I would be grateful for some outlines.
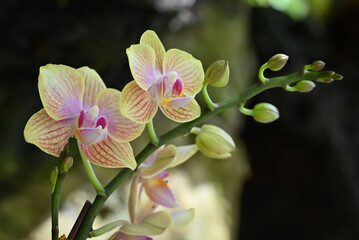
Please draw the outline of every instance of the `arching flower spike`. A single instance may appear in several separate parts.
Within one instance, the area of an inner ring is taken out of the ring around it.
[[[38,85],[39,89],[40,97],[44,107],[30,118],[25,127],[24,136],[26,141],[34,144],[45,152],[54,156],[58,156],[68,141],[70,137],[76,137],[81,151],[86,158],[93,163],[105,167],[127,167],[134,170],[136,163],[131,146],[128,142],[140,135],[145,125],[136,123],[122,116],[118,104],[121,94],[118,90],[107,88],[98,74],[93,70],[87,67],[76,69],[63,65],[49,64],[40,68],[39,81]]]
[[[156,113],[159,105],[162,112],[169,118],[177,122],[187,122],[197,118],[200,114],[200,108],[194,97],[202,88],[204,77],[204,73],[201,62],[186,52],[176,49],[171,49],[166,52],[161,42],[155,32],[148,30],[142,36],[140,40],[140,44],[136,44],[127,49],[127,53],[132,74],[135,80],[127,84],[123,90],[120,101],[121,112],[133,121],[141,123],[146,123],[150,121]]]

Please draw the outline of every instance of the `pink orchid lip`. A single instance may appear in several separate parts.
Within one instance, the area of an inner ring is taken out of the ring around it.
[[[81,142],[79,143],[90,145],[98,143],[102,141],[107,138],[108,131],[107,127],[109,122],[105,116],[98,116],[99,112],[99,108],[95,105],[86,111],[83,108],[80,112],[77,121],[77,127],[75,131],[76,138]]]
[[[171,71],[166,75],[162,77],[161,82],[161,99],[162,105],[167,106],[168,103],[174,101],[172,100],[181,99],[184,89],[184,84],[180,79],[175,71]],[[173,104],[173,106],[170,106],[175,108],[180,107],[188,103],[190,101],[184,101],[184,104]]]

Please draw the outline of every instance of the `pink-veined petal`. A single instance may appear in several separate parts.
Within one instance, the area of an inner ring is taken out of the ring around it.
[[[48,64],[40,68],[39,80],[38,85],[40,97],[44,107],[49,116],[55,120],[59,120],[76,117],[82,108],[82,101],[85,87],[84,80],[81,75],[76,69],[63,65]]]
[[[174,162],[177,154],[177,149],[173,144],[165,146],[160,152],[159,152],[153,164],[148,167],[142,168],[140,172],[141,177],[146,178],[151,178],[163,171]]]
[[[144,236],[138,236],[128,235],[124,233],[120,232],[117,232],[111,236],[109,240],[154,240],[150,237]]]
[[[66,119],[57,121],[51,118],[44,109],[43,109],[33,115],[28,121],[25,127],[24,132],[25,142],[31,143],[35,145],[45,152],[54,156],[58,157],[61,152],[68,141],[74,134],[76,119]]]
[[[165,116],[169,118],[174,121],[182,123],[183,122],[187,122],[195,119],[199,117],[201,113],[201,111],[200,107],[194,98],[192,101],[191,101],[187,104],[181,107],[177,108],[171,108],[166,106],[160,105],[161,110]]]
[[[172,222],[172,218],[171,218],[170,214],[164,211],[159,211],[153,213],[147,217],[140,223],[135,225],[131,224],[123,224],[120,229],[120,232],[122,232],[126,234],[131,235],[149,236],[158,235],[162,233],[168,228],[171,226]]]
[[[132,170],[136,168],[137,164],[134,157],[132,148],[130,144],[126,142],[118,142],[114,140],[109,136],[106,139],[96,144],[91,145],[81,144],[79,143],[82,152],[87,159],[94,164],[104,167],[111,168],[124,168],[126,167]]]
[[[191,96],[186,97],[173,99],[164,99],[162,103],[165,107],[170,108],[179,108],[183,106],[184,106],[190,102],[195,98]]]
[[[138,123],[146,123],[150,121],[155,115],[157,111],[158,107],[157,99],[156,94],[152,88],[147,91],[142,90],[135,81],[132,81],[126,85],[123,90],[120,99],[120,108],[122,115]]]
[[[175,208],[179,206],[179,204],[176,199],[173,193],[168,186],[165,180],[163,179],[153,178],[151,179],[146,179],[143,181],[143,185],[146,193],[149,198],[156,203],[165,207],[171,208]]]
[[[171,49],[165,53],[163,64],[163,74],[166,75],[172,71],[174,71],[177,73],[178,77],[183,83],[183,94],[187,96],[192,96],[198,93],[202,89],[204,78],[204,71],[201,62],[193,57],[192,55],[186,52],[176,49]]]
[[[152,85],[156,83],[160,73],[160,69],[155,69],[155,51],[148,45],[137,44],[132,46],[126,50],[127,55],[129,60],[129,64],[131,72],[134,78],[137,83],[142,89],[147,91]]]
[[[140,40],[140,44],[144,44],[149,46],[154,50],[156,58],[155,59],[155,68],[160,70],[161,73],[162,71],[162,66],[163,58],[165,54],[165,49],[162,43],[159,38],[155,32],[151,30],[147,30],[147,31],[143,33]]]
[[[96,71],[86,66],[84,67],[78,68],[77,71],[81,74],[84,79],[85,88],[84,92],[83,101],[83,108],[86,110],[95,105],[96,97],[100,91],[106,88],[106,87],[103,81],[99,75]]]
[[[145,128],[145,124],[137,123],[123,116],[121,113],[119,104],[121,93],[120,91],[113,89],[108,88],[101,91],[98,95],[96,100],[96,104],[100,110],[99,115],[104,115],[108,120],[108,134],[117,141],[124,142],[132,141],[140,135]]]

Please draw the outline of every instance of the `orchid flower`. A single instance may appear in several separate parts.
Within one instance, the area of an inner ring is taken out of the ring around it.
[[[126,85],[121,96],[120,101],[121,113],[135,122],[146,123],[152,120],[159,107],[165,116],[177,122],[188,122],[200,116],[200,107],[194,98],[197,93],[202,89],[204,77],[204,73],[201,62],[188,53],[177,49],[171,49],[166,52],[160,40],[154,31],[147,30],[142,36],[139,44],[132,45],[127,49],[127,53],[130,67],[134,80]]]
[[[140,222],[155,209],[157,205],[169,208],[175,208],[179,206],[174,194],[169,187],[168,184],[169,173],[163,171],[167,169],[176,166],[190,158],[194,154],[196,153],[198,149],[196,145],[181,146],[176,148],[174,145],[169,145],[165,146],[163,145],[148,157],[140,166],[138,172],[135,176],[132,183],[129,204],[130,217],[132,222],[135,223]],[[141,199],[141,195],[143,190],[151,201],[139,210],[137,210],[139,203]]]
[[[98,74],[93,70],[87,67],[83,67],[76,69],[63,65],[49,64],[40,68],[39,80],[38,85],[40,97],[44,108],[32,116],[25,126],[24,135],[26,141],[34,144],[45,152],[54,156],[58,156],[68,141],[70,137],[77,137],[79,148],[83,156],[93,163],[103,167],[127,167],[134,170],[136,163],[131,146],[128,142],[134,139],[141,134],[145,126],[142,124],[136,123],[125,117],[121,114],[118,103],[121,95],[120,91],[113,89],[107,88]]]

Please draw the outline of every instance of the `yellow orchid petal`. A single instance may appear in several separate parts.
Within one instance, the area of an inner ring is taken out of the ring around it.
[[[137,209],[139,202],[139,188],[140,175],[136,173],[132,181],[131,186],[130,194],[129,199],[129,213],[131,222],[135,224],[137,223],[136,218]]]
[[[38,86],[41,100],[45,109],[49,116],[55,120],[59,120],[76,117],[82,108],[82,101],[85,87],[84,80],[81,75],[76,69],[63,65],[48,64],[48,65],[41,67],[40,70]]]
[[[155,161],[149,166],[142,169],[141,169],[140,173],[141,177],[145,178],[149,178],[153,177],[163,171],[171,165],[173,161],[175,161],[177,153],[177,149],[173,144],[165,146],[161,151],[160,151],[156,157]]]
[[[141,223],[134,225],[128,223],[121,226],[120,231],[126,234],[130,235],[145,236],[149,236],[158,235],[162,233],[168,228],[170,227],[172,223],[172,219],[170,214],[164,211],[160,211],[153,213],[143,220]]]
[[[95,105],[96,97],[100,91],[106,88],[106,87],[103,81],[96,71],[90,68],[85,66],[85,67],[78,68],[77,70],[82,76],[84,80],[85,87],[83,99],[83,108],[86,110],[90,108]]]
[[[171,213],[172,221],[171,229],[178,229],[183,227],[187,225],[194,219],[195,213],[195,209],[193,208],[189,209],[176,211]]]
[[[54,156],[58,157],[61,152],[71,136],[73,136],[76,122],[76,119],[69,119],[61,120],[57,121],[51,118],[44,109],[42,109],[31,117],[27,123],[24,130],[24,136],[26,142],[31,143],[35,145],[45,152]]]
[[[96,104],[100,110],[99,115],[102,115],[106,117],[108,121],[108,134],[117,141],[124,142],[132,141],[140,135],[145,128],[145,124],[137,123],[123,116],[121,113],[119,104],[121,93],[120,91],[113,89],[108,88],[101,91],[98,95],[96,100]]]
[[[122,143],[114,140],[109,136],[105,140],[93,145],[80,144],[80,148],[85,157],[91,162],[102,167],[113,168],[122,168],[126,167],[132,170],[136,168],[137,164],[134,157],[132,148],[130,144],[126,142]]]
[[[183,94],[187,96],[192,96],[198,93],[202,88],[203,83],[204,79],[204,71],[201,62],[193,57],[192,55],[186,52],[176,49],[171,49],[165,53],[163,61],[163,74],[166,75],[174,70],[176,72],[178,77],[183,83],[184,87]]]
[[[192,144],[190,145],[179,146],[177,147],[178,153],[175,160],[176,161],[173,161],[169,167],[170,168],[175,167],[185,162],[186,161],[195,154],[198,150],[198,148],[196,144]]]
[[[163,58],[165,54],[165,49],[162,43],[159,38],[155,32],[151,30],[147,30],[147,31],[143,33],[140,40],[140,44],[142,44],[150,46],[154,50],[156,58],[155,59],[155,68],[160,70],[162,73],[162,66]]]
[[[150,121],[155,115],[157,111],[158,107],[157,101],[156,94],[152,89],[152,88],[145,92],[142,88],[141,89],[135,81],[131,81],[131,82],[127,84],[124,88],[120,97],[120,108],[122,115],[138,123],[146,123]]]
[[[195,99],[192,100],[192,101],[185,105],[181,107],[177,108],[171,108],[167,106],[161,105],[160,106],[161,110],[165,116],[166,116],[174,121],[182,123],[183,122],[188,122],[195,119],[199,117],[201,113],[201,109]]]
[[[126,50],[127,55],[129,60],[129,64],[131,72],[134,78],[137,83],[142,89],[147,91],[152,85],[156,83],[157,78],[161,76],[160,73],[161,73],[160,69],[156,69],[155,66],[156,57],[154,49],[147,45],[137,44],[132,46]]]

